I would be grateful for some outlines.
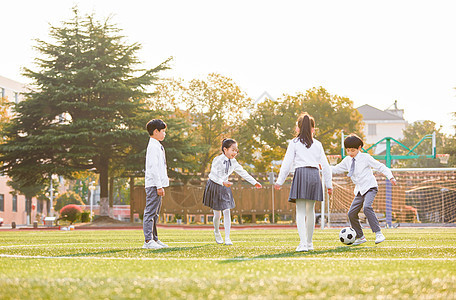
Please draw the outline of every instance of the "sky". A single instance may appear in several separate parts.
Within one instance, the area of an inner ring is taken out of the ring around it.
[[[404,116],[407,121],[430,120],[442,126],[445,133],[453,134],[456,121],[450,114],[456,111],[456,17],[456,1],[388,1],[344,1],[340,0],[298,1],[197,1],[142,1],[136,0],[124,1],[110,0],[88,1],[46,0],[34,1],[15,0],[2,2],[0,64],[0,75],[24,83],[29,81],[21,75],[22,66],[34,69],[33,60],[37,55],[35,38],[51,41],[48,34],[50,25],[59,26],[61,22],[72,17],[72,7],[78,5],[81,14],[95,14],[96,18],[104,20],[108,17],[123,30],[127,43],[139,42],[143,47],[137,54],[145,67],[154,67],[172,56],[171,70],[165,72],[162,76],[185,79],[204,78],[214,72],[232,78],[254,101],[266,92],[274,98],[305,91],[313,87],[323,86],[329,93],[350,98],[356,107],[367,104],[383,110],[391,106],[397,100],[398,108],[405,110]]]

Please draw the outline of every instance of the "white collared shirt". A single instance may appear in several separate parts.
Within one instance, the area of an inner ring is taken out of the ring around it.
[[[167,175],[166,161],[165,152],[164,148],[158,140],[154,138],[150,138],[147,148],[146,154],[145,173],[145,187],[157,187],[157,189],[169,186],[169,179]]]
[[[369,189],[374,187],[378,187],[378,184],[373,173],[372,168],[380,172],[390,180],[394,178],[392,173],[390,169],[380,162],[375,159],[368,153],[363,153],[359,152],[355,157],[355,166],[354,171],[351,177],[352,180],[355,185],[354,194],[357,195],[359,191],[363,196]],[[353,158],[347,155],[340,163],[332,167],[332,173],[340,173],[347,172],[350,170],[353,160]]]
[[[250,175],[244,169],[237,161],[236,159],[228,159],[222,152],[222,154],[214,158],[212,162],[211,169],[209,175],[209,179],[218,184],[221,185],[228,180],[229,175],[235,172],[241,176],[244,179],[253,185],[259,183]]]
[[[276,184],[283,185],[290,171],[300,167],[314,167],[320,170],[320,164],[321,166],[326,187],[327,188],[332,188],[332,175],[329,164],[322,145],[318,140],[314,139],[312,145],[308,148],[297,138],[293,138],[290,142],[283,160]]]

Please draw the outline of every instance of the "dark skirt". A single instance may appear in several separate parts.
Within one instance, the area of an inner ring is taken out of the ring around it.
[[[234,200],[231,189],[227,187],[218,184],[209,179],[207,182],[204,192],[203,199],[203,204],[209,207],[214,210],[219,210],[219,211],[227,209],[233,209],[235,206]]]
[[[295,171],[290,191],[289,202],[295,203],[297,199],[303,199],[310,200],[323,201],[323,192],[319,169],[311,167],[298,167]]]

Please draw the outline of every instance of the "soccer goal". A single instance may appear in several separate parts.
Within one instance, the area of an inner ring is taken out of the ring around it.
[[[376,178],[379,185],[379,190],[373,205],[375,211],[382,225],[390,227],[394,227],[400,224],[424,224],[440,226],[445,225],[456,224],[456,168],[410,168],[406,169],[391,169],[397,181],[397,186],[391,186],[383,175],[379,173],[375,173]],[[347,213],[354,196],[353,191],[355,186],[348,177],[344,175],[335,175],[333,179],[334,191],[332,196],[329,201],[329,212],[326,216],[330,226],[342,222],[349,222],[345,219],[339,220],[335,220],[334,216],[340,216]],[[392,220],[388,220],[388,214]]]

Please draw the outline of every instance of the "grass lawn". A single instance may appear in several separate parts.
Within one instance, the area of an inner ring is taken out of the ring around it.
[[[0,299],[119,299],[130,298],[165,299],[277,299],[375,298],[386,299],[456,299],[456,228],[427,229],[388,229],[383,231],[388,240],[378,245],[374,244],[374,234],[365,230],[368,243],[358,246],[345,246],[338,241],[338,230],[316,230],[314,236],[315,251],[304,253],[293,252],[298,243],[297,229],[278,229],[232,230],[231,237],[235,246],[216,245],[213,239],[213,233],[209,230],[159,229],[160,240],[168,244],[171,248],[156,250],[141,250],[143,241],[142,230],[20,231],[0,230]]]

